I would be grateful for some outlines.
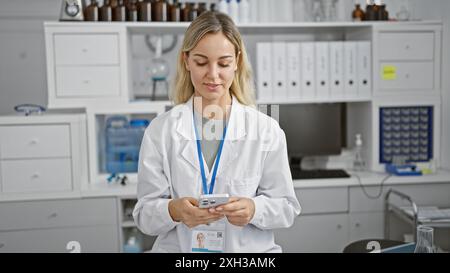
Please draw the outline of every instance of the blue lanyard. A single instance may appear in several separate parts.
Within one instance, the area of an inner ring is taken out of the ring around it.
[[[220,160],[221,155],[224,142],[226,133],[226,125],[224,128],[223,135],[219,145],[219,147],[214,166],[213,173],[211,178],[211,182],[210,187],[208,192],[207,181],[204,168],[203,159],[201,145],[201,143],[198,134],[195,122],[195,116],[193,117],[194,123],[194,128],[196,137],[197,145],[197,149],[200,168],[201,172],[203,189],[203,193],[206,194],[212,194],[214,188],[216,176],[217,171]]]

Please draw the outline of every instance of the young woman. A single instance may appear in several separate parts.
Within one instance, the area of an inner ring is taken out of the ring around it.
[[[138,201],[133,213],[136,224],[143,233],[157,236],[152,252],[281,252],[281,247],[274,243],[273,229],[290,227],[301,209],[294,191],[288,161],[285,135],[276,121],[254,109],[251,71],[244,45],[236,26],[228,16],[217,12],[206,12],[193,21],[186,32],[179,56],[173,98],[176,105],[173,109],[155,118],[148,127],[142,141],[138,174]],[[198,198],[204,194],[229,194],[228,203],[212,208],[199,208]],[[204,238],[204,248],[196,248],[196,237],[201,233]]]

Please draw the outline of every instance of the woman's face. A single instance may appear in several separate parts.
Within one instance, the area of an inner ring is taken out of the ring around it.
[[[217,100],[229,93],[229,89],[233,81],[235,73],[237,69],[237,59],[234,46],[223,34],[222,32],[206,34],[189,53],[185,55],[185,60],[186,68],[190,71],[191,79],[195,90],[195,94],[201,96],[205,99],[212,101]]]

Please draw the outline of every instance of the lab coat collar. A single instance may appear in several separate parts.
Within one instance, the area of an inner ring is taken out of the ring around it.
[[[227,130],[221,158],[217,173],[219,175],[230,165],[239,154],[237,148],[238,140],[246,136],[247,132],[247,121],[245,113],[245,109],[243,105],[239,103],[237,99],[233,95],[232,100],[232,106],[229,119],[227,126]],[[184,105],[178,117],[177,132],[182,138],[183,145],[179,153],[184,160],[188,162],[193,168],[200,172],[196,144],[196,140],[193,122],[193,96]],[[212,173],[210,172],[209,168],[205,168],[205,172],[208,179],[208,183],[210,182]],[[206,161],[202,157],[204,166],[207,166]]]
[[[245,110],[243,105],[239,103],[237,99],[232,95],[232,105],[229,120],[227,126],[226,140],[235,140],[239,139],[243,137],[247,134],[246,130],[245,117]],[[193,101],[194,95],[192,95],[190,99],[184,104],[182,109],[180,112],[183,114],[178,116],[177,132],[185,139],[190,140],[195,140],[195,134],[193,124]]]

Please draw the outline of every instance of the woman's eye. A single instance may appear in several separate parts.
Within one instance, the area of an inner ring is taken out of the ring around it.
[[[199,66],[204,66],[208,63],[197,63],[199,62],[195,63]]]
[[[227,64],[219,64],[219,66],[224,67],[228,67],[231,65]]]

